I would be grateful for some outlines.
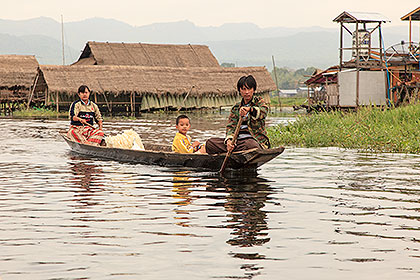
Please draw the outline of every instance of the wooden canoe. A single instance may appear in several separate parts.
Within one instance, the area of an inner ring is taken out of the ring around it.
[[[164,145],[149,145],[144,142],[145,151],[98,146],[94,146],[80,143],[70,140],[65,133],[61,133],[61,135],[70,147],[72,151],[83,155],[120,161],[125,162],[164,166],[175,166],[204,169],[213,170],[219,170],[224,160],[226,154],[208,155],[210,154],[181,154],[172,152],[170,146]],[[284,151],[283,147],[273,149],[259,150],[255,149],[232,153],[226,168],[231,169],[255,169],[278,156]]]

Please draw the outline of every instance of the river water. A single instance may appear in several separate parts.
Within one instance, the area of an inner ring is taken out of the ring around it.
[[[138,165],[88,158],[72,153],[58,133],[66,129],[69,122],[62,120],[22,120],[0,119],[0,276],[1,280],[16,279],[271,279],[420,279],[420,157],[415,155],[395,154],[368,154],[333,148],[312,149],[300,148],[287,148],[284,153],[258,170],[257,174],[245,174],[241,177],[220,177],[214,173],[175,168]],[[132,127],[147,141],[170,143],[175,131],[172,115],[146,115],[138,119],[105,123],[105,130],[112,134]],[[194,139],[202,140],[210,136],[223,136],[226,115],[195,116],[191,133]],[[283,118],[271,118],[270,125],[288,120]]]

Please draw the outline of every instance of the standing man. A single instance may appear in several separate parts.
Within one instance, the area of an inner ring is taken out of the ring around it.
[[[256,79],[251,75],[240,77],[237,83],[237,88],[243,99],[232,107],[226,130],[226,138],[211,138],[206,141],[206,153],[211,154],[225,153],[228,151],[241,151],[255,148],[262,149],[270,148],[270,144],[265,127],[265,121],[268,111],[268,107],[262,97],[254,96],[257,86]],[[235,146],[232,142],[233,136],[240,117],[243,119]]]
[[[87,144],[96,145],[100,145],[103,138],[104,134],[102,130],[103,120],[101,114],[97,105],[89,100],[90,92],[89,88],[85,85],[81,85],[78,90],[78,95],[80,99],[72,103],[70,107],[69,114],[71,123],[70,128],[67,134],[69,138],[77,142]],[[100,125],[98,129],[93,128],[94,121]]]

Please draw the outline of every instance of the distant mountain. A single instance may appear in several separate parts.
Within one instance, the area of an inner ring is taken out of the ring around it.
[[[220,63],[227,62],[235,63],[236,66],[251,66],[264,65],[272,69],[271,55],[275,56],[277,66],[285,66],[293,68],[312,66],[322,68],[338,63],[338,49],[339,39],[338,28],[324,28],[318,27],[296,28],[277,27],[261,28],[251,23],[230,23],[215,27],[200,27],[188,21],[183,21],[167,23],[157,23],[136,27],[113,19],[92,18],[81,21],[64,23],[64,34],[66,46],[66,64],[72,63],[77,60],[87,41],[162,43],[171,43],[184,44],[188,43],[209,45],[211,49]],[[17,21],[0,19],[0,53],[35,54],[41,64],[61,64],[61,24],[51,18],[41,17],[32,19]],[[408,32],[408,27],[392,27],[388,28],[384,24],[383,31],[386,46],[406,40]],[[347,44],[351,38],[346,35]]]
[[[309,33],[303,32],[294,35],[282,37],[245,40],[210,42],[206,42],[215,55],[218,59],[219,63],[224,62],[234,63],[238,66],[246,66],[251,65],[260,66],[264,65],[271,69],[272,67],[272,55],[274,56],[277,67],[304,68],[308,66],[315,66],[320,68],[324,68],[338,63],[338,42],[336,39],[336,34],[329,32],[313,32]]]
[[[0,54],[34,55],[40,64],[62,64],[62,44],[54,38],[42,35],[32,35],[14,36],[6,34],[0,34]],[[72,63],[79,52],[68,46],[65,46],[65,60],[66,64]]]

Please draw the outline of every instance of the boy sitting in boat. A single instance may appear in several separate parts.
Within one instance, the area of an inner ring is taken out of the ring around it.
[[[89,100],[90,92],[89,88],[85,85],[81,85],[78,89],[78,95],[80,99],[72,103],[70,107],[69,114],[71,123],[70,128],[67,134],[70,139],[80,143],[88,144],[97,146],[100,145],[102,140],[103,140],[104,134],[102,130],[102,126],[103,120],[101,114],[97,105]],[[98,129],[93,128],[94,120],[98,123],[99,127]]]
[[[191,126],[188,116],[184,115],[181,115],[176,118],[176,127],[178,131],[175,136],[172,145],[172,151],[178,153],[205,153],[205,149],[204,145],[202,145],[197,141],[192,142],[191,136],[186,135]]]
[[[226,129],[226,138],[212,138],[208,139],[205,145],[207,154],[219,154],[221,153],[241,151],[252,149],[270,149],[270,143],[265,126],[265,122],[269,109],[263,98],[260,96],[255,96],[257,85],[255,78],[251,75],[243,76],[238,80],[237,85],[238,91],[242,97],[242,100],[235,104],[231,109],[228,122]],[[239,130],[236,143],[233,140],[237,126]],[[238,121],[242,118],[242,122]]]

